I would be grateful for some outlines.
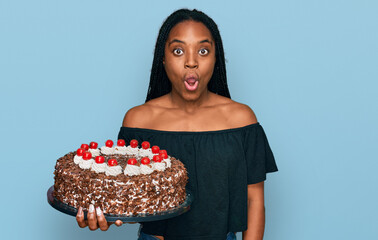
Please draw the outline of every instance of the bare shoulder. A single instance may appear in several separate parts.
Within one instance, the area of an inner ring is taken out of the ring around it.
[[[127,127],[132,127],[136,128],[143,127],[144,123],[143,122],[144,118],[145,120],[146,114],[149,114],[149,106],[144,104],[143,105],[137,106],[132,108],[128,110],[124,117],[122,126]]]
[[[218,100],[222,100],[221,101],[219,105],[222,113],[223,114],[227,117],[227,121],[229,125],[229,127],[234,128],[246,126],[252,124],[257,123],[257,119],[255,114],[253,110],[247,105],[245,104],[239,103],[228,98],[223,97]]]
[[[255,114],[253,110],[247,105],[233,101],[228,107],[229,112],[232,117],[230,120],[230,123],[237,127],[241,127],[256,123],[257,123],[257,119]]]
[[[141,128],[149,128],[150,126],[151,119],[160,114],[164,109],[163,104],[164,106],[164,101],[166,101],[166,97],[164,96],[159,98],[158,98],[148,101],[148,102],[138,106],[132,108],[128,110],[124,117],[122,126],[126,127]]]

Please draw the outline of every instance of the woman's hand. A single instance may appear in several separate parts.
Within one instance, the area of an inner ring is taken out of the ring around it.
[[[77,212],[76,218],[78,225],[82,228],[89,227],[89,229],[93,231],[99,228],[103,231],[106,231],[112,223],[106,221],[105,217],[102,211],[99,207],[96,208],[96,212],[94,207],[92,204],[89,206],[89,210],[87,216],[87,220],[84,220],[84,214],[82,208],[83,207],[79,207],[78,214]],[[122,226],[123,222],[121,220],[117,220],[115,223],[116,226]]]

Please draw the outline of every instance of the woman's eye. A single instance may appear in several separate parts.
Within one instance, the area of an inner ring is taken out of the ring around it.
[[[206,55],[210,52],[206,49],[200,49],[199,52],[200,55]]]
[[[173,52],[175,55],[182,55],[183,53],[182,49],[178,48],[176,49],[174,49]]]

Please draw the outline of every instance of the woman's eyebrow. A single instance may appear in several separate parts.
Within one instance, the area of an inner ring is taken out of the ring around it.
[[[172,44],[173,43],[177,42],[178,43],[184,43],[185,45],[185,42],[177,39],[174,39],[168,43],[168,46]]]
[[[206,42],[212,45],[213,45],[213,42],[211,40],[207,39],[201,41],[198,43],[205,43]]]
[[[171,44],[176,42],[177,43],[181,43],[185,44],[185,42],[177,39],[175,39],[171,40],[168,44],[169,47]],[[213,45],[213,42],[212,41],[208,39],[204,39],[204,40],[198,42],[201,43],[208,43],[212,45]]]

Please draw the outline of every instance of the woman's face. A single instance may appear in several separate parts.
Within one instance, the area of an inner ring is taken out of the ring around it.
[[[190,20],[176,24],[171,30],[165,45],[165,56],[163,61],[166,73],[172,84],[172,91],[188,101],[192,101],[198,99],[203,92],[207,91],[207,85],[211,78],[216,60],[215,55],[215,44],[211,34],[207,27],[203,23]]]

